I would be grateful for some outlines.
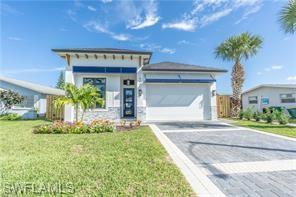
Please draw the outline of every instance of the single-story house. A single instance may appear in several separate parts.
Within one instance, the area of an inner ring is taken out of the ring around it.
[[[102,97],[105,101],[105,105],[101,108],[90,110],[84,115],[84,121],[87,122],[97,118],[102,118],[115,120],[126,119],[130,118],[145,121],[215,120],[217,118],[216,105],[216,76],[227,71],[223,69],[200,66],[171,62],[163,62],[150,64],[152,52],[134,50],[107,48],[72,48],[68,49],[51,49],[66,61],[65,82],[74,84],[79,87],[86,83],[91,84],[98,88]],[[75,113],[72,106],[66,106],[64,117],[65,121],[73,121]]]
[[[0,76],[0,89],[5,90],[11,90],[18,93],[24,97],[24,98],[23,102],[17,105],[12,107],[13,108],[7,112],[16,113],[23,116],[24,119],[31,119],[35,117],[37,112],[40,116],[44,116],[46,112],[46,96],[49,95],[63,95],[65,94],[63,90],[58,89],[45,86],[29,82],[14,79],[6,77]],[[1,109],[2,113],[6,113],[7,111],[5,112]]]
[[[296,107],[296,84],[263,84],[250,89],[242,93],[242,105],[244,110],[248,109],[249,108],[253,110],[253,111],[257,111],[262,112],[263,108],[274,107],[283,107],[287,109]]]

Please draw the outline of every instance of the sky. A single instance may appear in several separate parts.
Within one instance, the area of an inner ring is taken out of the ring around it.
[[[66,62],[51,51],[52,48],[77,48],[81,47],[102,48],[106,47],[153,51],[151,63],[163,61],[172,61],[197,65],[215,67],[227,69],[228,73],[217,76],[217,92],[221,94],[231,94],[231,70],[234,62],[226,62],[215,57],[214,50],[218,45],[231,36],[246,32],[260,36],[263,40],[263,44],[257,55],[242,63],[245,69],[245,77],[244,90],[260,84],[296,83],[296,34],[285,34],[282,29],[278,20],[280,9],[287,4],[287,0],[189,0],[161,1],[155,0],[135,1],[95,0],[91,1],[9,1],[1,0],[0,18],[1,16],[0,71],[1,75],[54,87],[57,81],[60,71],[64,69]]]

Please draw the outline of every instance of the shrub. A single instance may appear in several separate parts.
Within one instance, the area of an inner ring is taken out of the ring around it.
[[[286,124],[289,122],[289,118],[288,117],[282,110],[280,111],[277,110],[273,112],[277,121],[281,124],[285,125]]]
[[[254,112],[253,117],[257,122],[259,122],[261,118],[261,114],[258,112]]]
[[[275,114],[269,111],[264,115],[266,115],[266,119],[267,123],[272,123],[275,119]]]
[[[1,115],[0,120],[9,120],[13,121],[14,120],[19,120],[23,117],[21,116],[16,113],[7,113],[9,114],[5,114]]]
[[[252,114],[253,114],[251,109],[249,107],[244,113],[244,118],[248,120],[251,120],[252,116]]]
[[[244,116],[244,111],[242,109],[239,113],[239,119],[242,120]]]
[[[260,119],[266,121],[267,119],[266,113],[261,113],[260,115]]]
[[[76,122],[72,123],[59,121],[55,121],[53,124],[49,124],[43,125],[37,128],[35,128],[34,133],[47,134],[72,134],[93,133],[113,132],[115,129],[114,123],[107,120],[95,120],[88,124],[81,122]]]

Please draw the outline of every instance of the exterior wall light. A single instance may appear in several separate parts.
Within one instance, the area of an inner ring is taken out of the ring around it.
[[[142,89],[138,89],[138,95],[141,96],[142,96],[142,92],[143,94]]]
[[[212,90],[212,95],[213,97],[216,96],[216,90]]]

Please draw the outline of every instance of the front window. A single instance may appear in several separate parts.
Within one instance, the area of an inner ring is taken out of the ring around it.
[[[83,81],[83,85],[88,84],[89,84],[97,88],[98,91],[100,96],[104,101],[104,105],[101,107],[98,105],[97,104],[96,108],[105,108],[106,104],[105,106],[106,100],[106,78],[84,78]]]
[[[262,97],[261,99],[261,103],[264,105],[268,105],[269,103],[269,98],[267,97]]]
[[[281,103],[296,103],[296,94],[295,94],[289,93],[291,94],[280,94]]]
[[[257,104],[258,102],[258,97],[256,96],[251,96],[249,97],[248,98],[249,104]]]

